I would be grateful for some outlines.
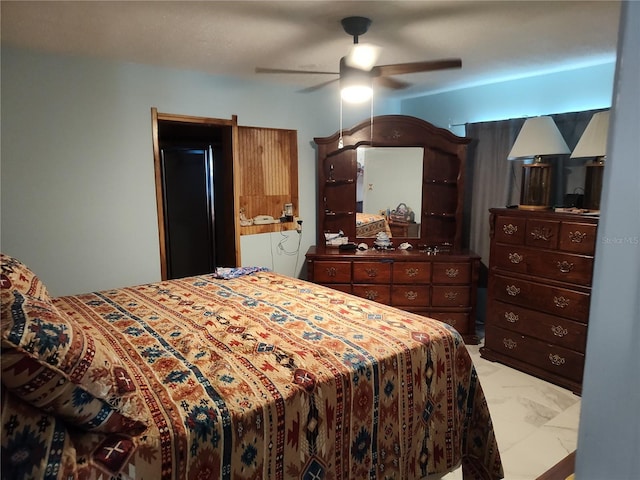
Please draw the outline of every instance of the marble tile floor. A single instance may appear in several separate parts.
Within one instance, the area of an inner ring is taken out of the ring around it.
[[[533,480],[550,468],[576,449],[580,408],[580,397],[567,390],[496,362],[491,362],[480,357],[479,350],[481,345],[469,345],[468,349],[475,365],[487,400],[494,425],[504,469],[506,480]],[[461,468],[442,477],[443,480],[462,480]]]

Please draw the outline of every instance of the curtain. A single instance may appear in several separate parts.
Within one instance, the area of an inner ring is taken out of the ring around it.
[[[519,188],[514,193],[514,186],[519,185],[520,161],[511,162],[506,159],[525,118],[500,121],[466,124],[466,136],[473,139],[469,151],[470,158],[467,181],[472,186],[471,195],[466,196],[470,205],[466,210],[469,215],[468,221],[469,229],[468,235],[469,241],[469,248],[481,256],[484,266],[488,266],[489,252],[489,208],[500,207],[519,202]]]
[[[521,166],[523,162],[519,160],[511,161],[507,160],[508,154],[526,118],[466,124],[466,136],[473,139],[470,145],[467,167],[467,185],[471,185],[471,192],[465,192],[465,230],[469,248],[482,257],[482,264],[486,267],[489,262],[489,208],[518,204],[520,196]],[[569,159],[569,154],[553,159],[555,184],[553,199],[554,205],[563,205],[564,193],[574,193],[575,185],[584,185],[584,167],[585,159]],[[573,150],[591,118],[598,110],[551,115],[564,138],[570,150]],[[568,182],[569,177],[573,178],[570,186]]]

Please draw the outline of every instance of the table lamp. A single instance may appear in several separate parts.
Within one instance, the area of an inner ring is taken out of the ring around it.
[[[593,161],[586,164],[584,195],[585,194],[584,208],[595,211],[600,210],[600,201],[607,143],[610,112],[609,110],[600,112],[594,114],[572,153],[570,158],[578,158],[593,157]]]
[[[542,116],[527,119],[519,133],[508,157],[509,160],[533,157],[533,162],[523,164],[521,191],[519,208],[526,210],[544,210],[550,208],[550,202],[552,174],[552,166],[545,157],[571,153],[569,149],[551,116]]]

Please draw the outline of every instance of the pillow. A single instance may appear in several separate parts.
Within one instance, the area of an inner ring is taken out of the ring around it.
[[[45,286],[35,274],[20,261],[6,254],[0,253],[0,290],[2,309],[0,315],[3,320],[9,315],[3,308],[11,302],[11,292],[15,290],[39,299],[49,299],[49,295]],[[6,325],[4,321],[2,327]]]
[[[53,413],[68,422],[86,430],[109,433],[120,432],[136,435],[145,430],[146,426],[140,413],[146,410],[143,400],[128,372],[113,350],[99,339],[92,336],[73,321],[63,318],[49,298],[37,298],[14,288],[2,295],[2,384],[18,397],[47,412]],[[35,276],[28,283],[32,285],[40,283]],[[9,278],[9,284],[16,285],[13,278]],[[46,291],[43,286],[37,288],[41,293]],[[14,270],[23,272],[22,267]]]
[[[35,408],[29,404],[24,402],[3,389],[0,416],[2,431],[0,443],[1,447],[2,478],[20,479],[33,478],[77,478],[76,452],[64,422]]]

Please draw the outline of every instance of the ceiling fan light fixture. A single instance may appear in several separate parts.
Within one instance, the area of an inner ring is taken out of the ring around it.
[[[346,65],[346,57],[342,57],[340,64],[340,88],[342,100],[348,103],[362,103],[371,99],[373,94],[372,81],[370,72],[355,68]]]
[[[345,102],[352,103],[362,103],[367,101],[371,99],[373,94],[373,90],[370,85],[356,84],[341,87],[341,97]]]
[[[360,43],[352,46],[351,50],[345,58],[345,62],[349,67],[356,68],[363,70],[370,71],[376,63],[380,53],[380,47],[369,43]]]

